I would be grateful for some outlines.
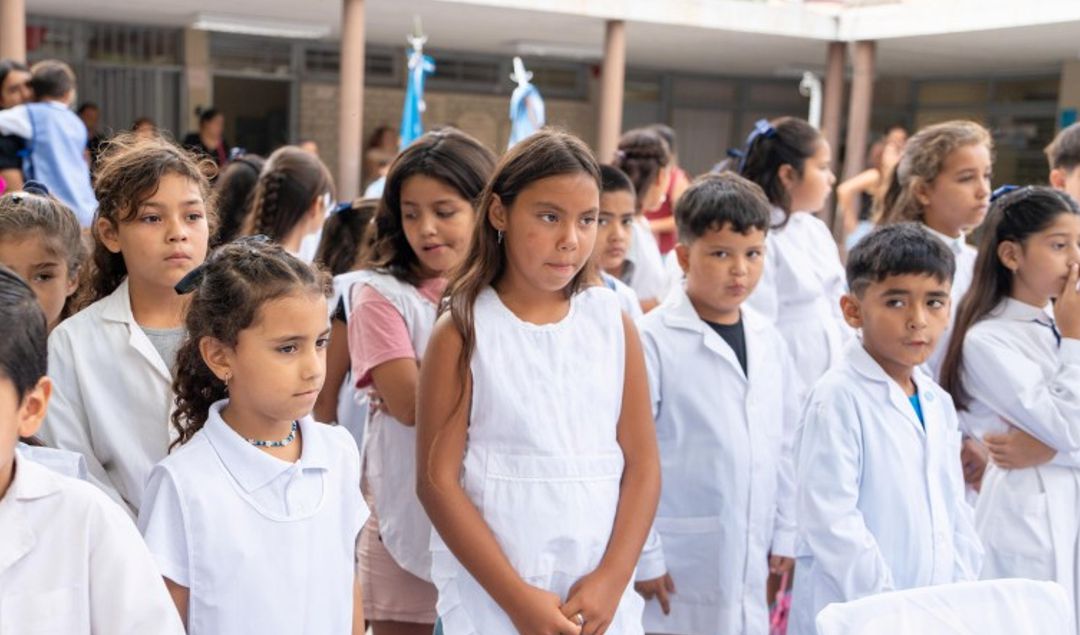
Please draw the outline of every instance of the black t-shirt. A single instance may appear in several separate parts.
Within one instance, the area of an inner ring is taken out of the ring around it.
[[[23,163],[22,157],[18,153],[25,148],[25,140],[18,136],[12,135],[0,135],[0,170],[17,169],[22,169]]]
[[[705,321],[733,350],[744,372],[747,377],[747,354],[745,334],[741,315],[739,321],[731,325],[727,325]]]

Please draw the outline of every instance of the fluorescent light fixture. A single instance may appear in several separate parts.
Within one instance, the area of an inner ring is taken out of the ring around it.
[[[579,60],[597,60],[603,57],[603,47],[595,45],[537,41],[520,40],[508,42],[515,55],[523,56],[552,57]]]
[[[199,13],[193,19],[191,28],[198,30],[297,39],[320,39],[328,37],[331,32],[331,26],[327,24],[311,23],[236,15]]]

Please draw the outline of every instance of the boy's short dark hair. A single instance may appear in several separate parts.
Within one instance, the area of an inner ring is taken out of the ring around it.
[[[846,268],[847,283],[851,292],[857,295],[863,294],[869,285],[897,275],[930,275],[942,282],[952,282],[955,271],[955,258],[953,253],[941,240],[934,236],[921,225],[913,222],[907,222],[880,227],[861,239],[849,253]]]
[[[627,174],[617,167],[606,164],[600,165],[601,179],[601,193],[608,193],[625,191],[634,194],[634,185]]]
[[[1044,150],[1048,160],[1050,169],[1063,169],[1068,171],[1080,165],[1080,123],[1075,123],[1060,131],[1049,145]]]
[[[71,68],[65,63],[58,60],[45,60],[34,64],[31,68],[31,87],[37,99],[48,98],[54,98],[58,99],[66,97],[68,93],[75,89],[75,75]]]
[[[732,172],[718,174],[707,174],[695,179],[678,200],[674,213],[680,243],[689,244],[711,230],[717,231],[728,225],[736,232],[747,235],[753,228],[767,233],[771,220],[771,206],[760,186]]]
[[[21,404],[24,397],[47,372],[47,329],[46,318],[30,286],[13,271],[0,264],[0,376],[12,382],[15,388],[17,398]]]

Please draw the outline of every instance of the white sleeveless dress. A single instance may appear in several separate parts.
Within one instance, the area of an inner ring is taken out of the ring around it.
[[[473,387],[470,421],[462,476],[464,489],[495,535],[509,561],[528,584],[559,594],[564,602],[572,585],[597,567],[607,547],[618,503],[625,459],[616,439],[625,371],[624,331],[618,298],[610,290],[594,286],[573,297],[568,315],[555,324],[537,325],[519,320],[489,287],[480,294],[475,305],[476,348],[471,359]],[[516,632],[510,619],[434,533],[432,575],[439,592],[438,609],[445,635],[485,635]],[[608,632],[623,635],[642,634],[643,601],[629,583]]]

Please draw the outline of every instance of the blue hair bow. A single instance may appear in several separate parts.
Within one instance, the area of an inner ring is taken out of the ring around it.
[[[745,148],[739,160],[739,172],[741,173],[745,167],[746,161],[753,144],[761,137],[768,139],[776,137],[776,130],[767,119],[760,119],[755,122],[754,127],[748,136],[745,143]]]
[[[36,180],[27,180],[22,189],[28,193],[46,197],[50,195],[48,188],[44,183]]]
[[[991,195],[990,200],[991,204],[1007,194],[1022,188],[1016,185],[1006,184],[994,189]]]

